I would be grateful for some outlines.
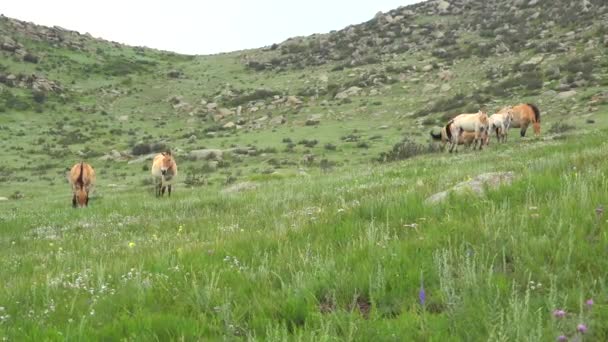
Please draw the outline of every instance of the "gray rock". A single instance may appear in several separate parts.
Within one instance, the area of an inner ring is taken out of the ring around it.
[[[291,106],[297,106],[302,105],[303,102],[295,96],[288,96],[287,99],[287,103]]]
[[[236,125],[234,122],[229,122],[225,124],[224,123],[223,128],[228,130],[233,129],[237,126]]]
[[[270,124],[273,125],[280,125],[285,123],[286,121],[285,117],[283,115],[279,115],[279,116],[274,117],[270,120]]]
[[[578,93],[574,90],[568,90],[570,91],[566,91],[558,93],[557,96],[560,99],[565,99],[570,98],[576,95]]]
[[[461,194],[468,192],[471,192],[477,196],[483,196],[485,191],[485,187],[492,189],[496,189],[503,185],[511,185],[515,177],[514,172],[509,171],[507,172],[493,172],[481,174],[470,180],[459,183],[449,190],[437,193],[429,197],[424,201],[428,204],[435,204],[444,201],[448,196],[450,192]]]
[[[145,155],[140,157],[136,159],[131,160],[127,163],[130,164],[141,163],[150,160],[152,160],[157,153],[150,153],[152,154]]]
[[[360,93],[362,89],[358,87],[354,86],[353,86],[344,91],[337,94],[336,94],[335,98],[338,99],[343,99],[347,98],[351,96],[355,96],[359,94]]]
[[[253,182],[241,182],[224,189],[220,192],[227,194],[236,193],[256,189],[258,186],[258,184]]]
[[[219,149],[199,149],[201,150],[196,150],[190,151],[188,155],[191,159],[200,160],[202,159],[207,160],[211,159],[216,160],[221,160],[223,155],[223,151]]]

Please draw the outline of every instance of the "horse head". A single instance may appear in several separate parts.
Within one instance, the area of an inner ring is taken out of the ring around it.
[[[160,166],[161,173],[164,177],[166,175],[168,170],[172,168],[174,164],[174,160],[170,151],[166,151],[168,152],[162,152],[161,154],[163,157],[161,161],[161,168]]]
[[[72,203],[73,207],[75,208],[79,208],[88,207],[89,195],[87,190],[85,190],[84,186],[79,186],[75,191],[73,196]]]

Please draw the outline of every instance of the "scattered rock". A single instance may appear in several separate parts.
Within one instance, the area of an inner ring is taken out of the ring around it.
[[[454,75],[452,71],[448,70],[443,70],[438,73],[438,75],[439,79],[443,81],[449,81],[453,79]]]
[[[167,75],[168,77],[173,78],[182,78],[183,76],[183,72],[178,70],[172,70],[167,73]]]
[[[444,0],[439,0],[435,3],[437,3],[437,10],[441,13],[443,13],[447,11],[451,5],[450,3]]]
[[[306,120],[305,125],[308,126],[314,126],[320,124],[320,120],[314,119],[310,119],[310,118]]]
[[[233,122],[229,122],[223,125],[224,130],[225,129],[227,129],[227,130],[236,128],[236,124]]]
[[[578,93],[574,90],[568,90],[570,91],[566,91],[558,93],[557,96],[560,99],[565,99],[570,98],[576,95]]]
[[[548,90],[542,93],[544,94],[541,95],[548,97],[555,97],[557,94],[557,92],[553,90]]]
[[[8,198],[6,197],[0,197],[0,202],[3,201],[8,201]]]
[[[460,194],[470,191],[477,196],[483,196],[486,186],[491,189],[495,189],[503,185],[511,185],[516,175],[511,171],[506,172],[493,172],[481,174],[473,178],[473,179],[456,184],[452,189],[437,193],[427,198],[425,202],[428,204],[435,204],[444,201],[448,196],[450,192],[454,192]]]
[[[438,87],[436,84],[425,84],[424,88],[423,89],[424,92],[430,92],[434,90]]]
[[[298,106],[303,104],[303,102],[295,96],[288,96],[287,99],[287,103],[292,106]]]
[[[199,149],[201,150],[196,150],[190,151],[188,155],[190,159],[199,160],[221,160],[223,155],[223,151],[219,149]]]
[[[280,125],[286,123],[286,120],[284,116],[282,114],[271,119],[270,122],[271,125],[276,125],[274,126]]]
[[[320,120],[322,117],[322,115],[320,114],[315,114],[313,115],[312,115],[306,120],[305,125],[308,126],[312,126],[320,124]]]
[[[258,186],[258,184],[253,182],[242,182],[233,185],[229,187],[222,190],[221,192],[225,194],[236,193],[256,189]]]
[[[426,66],[422,67],[422,71],[424,72],[428,72],[434,69],[434,66],[429,64],[430,65],[424,65]]]
[[[343,99],[347,98],[351,96],[355,96],[359,94],[360,93],[362,89],[358,87],[354,86],[352,86],[346,90],[337,94],[336,94],[335,98],[338,99]]]
[[[232,115],[234,113],[229,109],[225,108],[221,108],[217,110],[218,114],[224,117]]]
[[[136,159],[131,160],[127,163],[130,164],[141,163],[150,160],[152,160],[157,153],[150,153],[152,154],[145,155],[140,157]]]
[[[535,68],[543,61],[544,57],[543,55],[537,55],[520,64],[520,69],[525,71],[532,70]]]

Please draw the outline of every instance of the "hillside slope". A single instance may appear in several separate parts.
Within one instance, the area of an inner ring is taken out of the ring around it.
[[[0,340],[171,340],[552,341],[562,335],[570,340],[608,341],[608,318],[606,188],[608,116],[607,7],[604,1],[520,0],[508,1],[454,0],[427,2],[376,15],[371,21],[326,34],[295,38],[265,48],[208,56],[189,56],[106,41],[58,27],[50,28],[0,16],[0,140],[5,143],[0,155],[0,273]],[[442,155],[428,140],[428,132],[456,113],[484,108],[490,111],[518,102],[534,102],[541,110],[543,132],[539,139],[511,134],[507,144],[492,143],[485,150]],[[66,167],[85,159],[96,168],[98,183],[87,209],[75,210],[70,207],[71,191],[65,179]],[[175,153],[180,172],[171,198],[155,199],[150,182],[150,155],[169,148]],[[507,172],[512,181],[498,188],[479,187],[485,195],[448,194],[442,203],[430,204],[427,198],[489,172]]]
[[[72,161],[84,158],[96,164],[107,177],[125,178],[128,184],[140,183],[142,166],[137,160],[151,151],[171,147],[180,158],[190,186],[260,177],[290,176],[308,167],[339,167],[368,164],[405,137],[425,145],[429,130],[457,113],[482,108],[492,111],[510,103],[533,102],[541,108],[544,133],[554,133],[570,127],[603,127],[607,99],[608,61],[606,50],[607,6],[601,1],[532,1],[430,1],[380,14],[368,22],[331,33],[293,39],[263,49],[208,56],[187,56],[104,41],[58,27],[49,28],[0,16],[0,138],[12,141],[2,179],[16,185],[31,180],[50,183]]]

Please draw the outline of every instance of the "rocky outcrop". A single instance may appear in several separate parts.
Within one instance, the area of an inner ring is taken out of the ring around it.
[[[511,185],[515,177],[514,172],[510,171],[506,172],[493,172],[481,174],[469,180],[457,184],[449,190],[437,193],[427,198],[425,202],[428,204],[434,204],[442,202],[447,199],[451,192],[459,194],[470,193],[474,194],[476,196],[483,196],[485,193],[485,188],[496,189],[504,185]]]

